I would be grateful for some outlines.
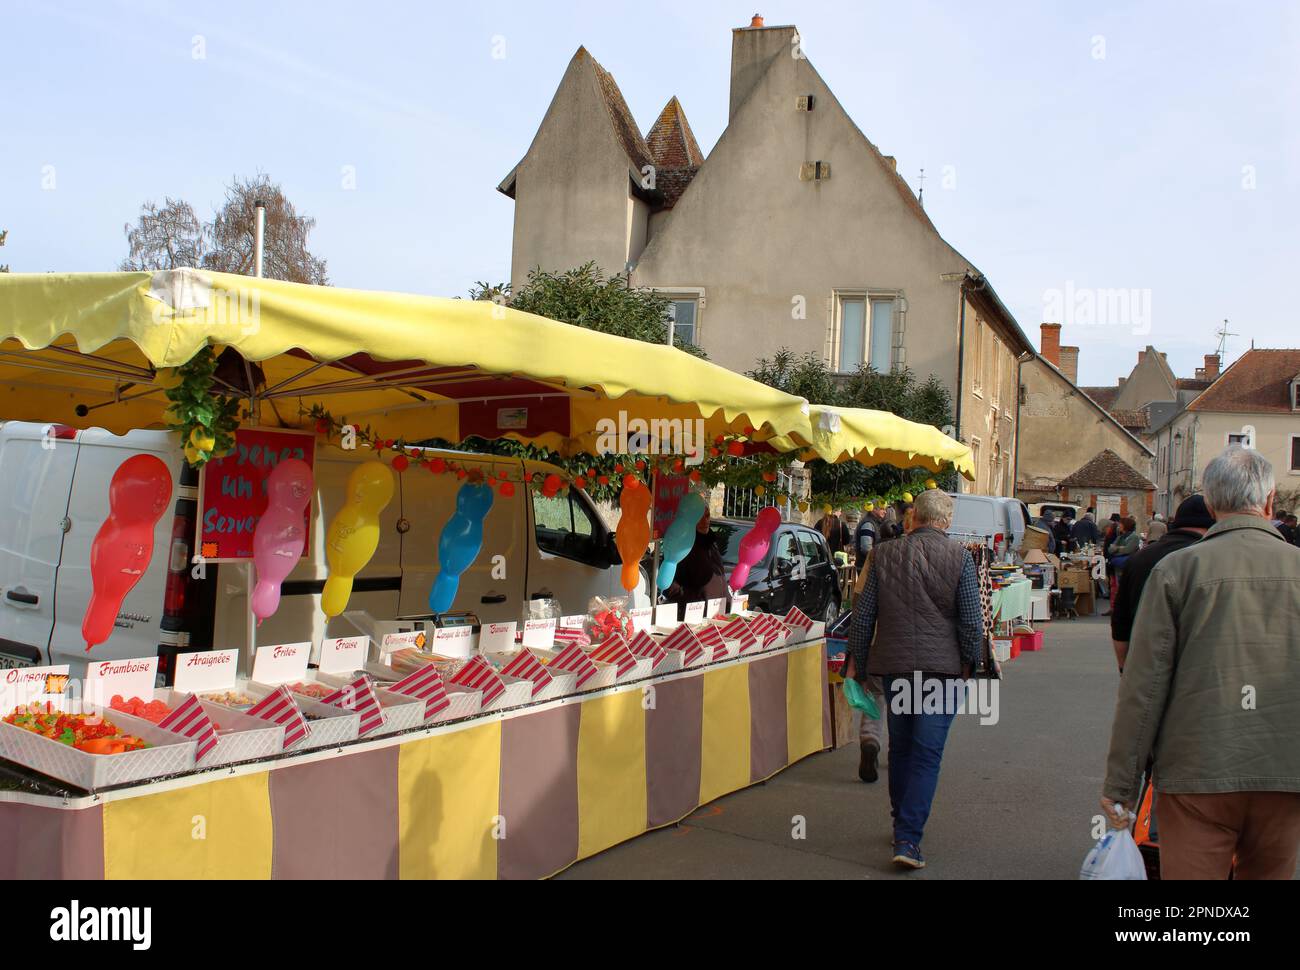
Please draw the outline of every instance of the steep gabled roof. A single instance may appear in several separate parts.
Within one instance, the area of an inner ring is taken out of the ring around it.
[[[1288,395],[1290,382],[1300,374],[1300,349],[1252,349],[1233,364],[1206,390],[1199,395],[1187,408],[1192,411],[1292,413]]]
[[[1110,449],[1105,449],[1075,472],[1060,482],[1062,488],[1080,488],[1091,487],[1154,490],[1155,486]]]
[[[673,96],[661,112],[645,140],[656,170],[656,187],[665,196],[660,208],[669,209],[673,207],[689,185],[705,159],[677,97]]]
[[[636,190],[640,188],[641,173],[653,163],[651,151],[642,137],[614,77],[593,58],[584,46],[580,46],[570,61],[569,71],[575,64],[589,67],[601,98],[605,105],[613,132],[628,159],[629,165],[629,175]],[[499,191],[513,199],[515,195],[516,175],[519,167],[518,163],[497,187]],[[643,195],[654,201],[658,201],[658,193],[638,191],[637,195]]]
[[[597,79],[616,134],[623,146],[633,167],[638,171],[653,163],[652,155],[646,142],[642,137],[622,94],[613,76],[581,47],[578,53],[587,56],[596,73]]]

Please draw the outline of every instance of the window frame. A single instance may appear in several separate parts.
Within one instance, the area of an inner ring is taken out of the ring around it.
[[[543,496],[541,492],[530,489],[533,532],[533,540],[539,552],[552,556],[594,567],[607,567],[608,563],[603,562],[602,553],[607,540],[607,531],[596,509],[583,498],[579,490],[570,489],[564,494],[551,497]],[[539,531],[543,526],[537,505],[538,501],[549,501],[555,499],[568,501],[569,525],[567,533],[574,536],[582,536],[590,539],[590,555],[585,557],[543,545]],[[577,512],[574,508],[575,504],[580,506],[584,519],[592,528],[589,534],[581,533],[576,530]]]
[[[985,327],[983,320],[977,315],[975,321],[974,349],[973,354],[974,358],[972,370],[973,378],[971,385],[971,392],[975,397],[983,398],[983,378],[984,356],[983,350]]]
[[[1296,460],[1300,457],[1300,452],[1297,451],[1297,444],[1300,443],[1300,433],[1293,433],[1289,435],[1290,452],[1288,456],[1289,474],[1294,475],[1300,475],[1300,461]]]
[[[693,302],[695,306],[694,337],[692,344],[697,347],[701,345],[703,325],[702,319],[706,305],[706,291],[705,287],[681,286],[671,287],[653,287],[653,292],[667,299],[673,304],[681,302]],[[673,334],[676,338],[676,321],[674,308],[670,325],[673,329]]]
[[[902,290],[872,287],[838,287],[833,289],[832,303],[833,321],[833,334],[831,360],[833,374],[855,374],[863,366],[872,365],[874,305],[881,303],[892,303],[887,356],[883,369],[876,365],[876,373],[891,374],[895,369],[896,349],[895,345],[899,328],[899,317],[904,299]],[[842,361],[844,325],[844,303],[863,302],[863,348],[864,358],[855,370],[844,370]]]

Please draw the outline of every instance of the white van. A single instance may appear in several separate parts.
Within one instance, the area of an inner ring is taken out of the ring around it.
[[[1023,541],[1026,527],[1030,522],[1028,510],[1022,501],[1010,497],[949,493],[953,501],[953,521],[947,533],[962,538],[983,539],[994,551],[995,556],[1002,556],[1006,551],[1019,549]]]
[[[203,580],[193,578],[190,562],[197,521],[198,474],[184,462],[175,433],[139,429],[124,435],[23,422],[0,423],[0,666],[69,662],[77,676],[88,659],[120,659],[244,644],[247,612],[245,564],[208,564]],[[618,550],[589,497],[575,489],[549,500],[521,484],[509,499],[496,490],[480,554],[462,577],[453,609],[475,613],[481,621],[519,620],[528,599],[554,598],[564,613],[584,613],[592,596],[622,595]],[[381,519],[381,542],[372,560],[357,577],[348,607],[382,621],[428,615],[427,597],[438,569],[437,539],[455,504],[457,477],[431,474],[414,465],[396,478],[398,489]],[[107,485],[125,458],[142,453],[157,455],[173,473],[173,513],[158,521],[149,568],[123,602],[113,635],[88,655],[80,632],[91,589],[90,547],[109,510]],[[313,504],[310,552],[284,582],[279,610],[256,630],[259,645],[354,635],[359,631],[343,616],[326,623],[319,600],[328,571],[324,550],[326,527],[344,500],[344,484],[355,465],[373,454],[318,444],[315,460],[317,495]],[[552,472],[551,466],[504,457],[438,451],[466,468],[480,462],[485,471]],[[649,605],[644,579],[634,595],[635,605]]]

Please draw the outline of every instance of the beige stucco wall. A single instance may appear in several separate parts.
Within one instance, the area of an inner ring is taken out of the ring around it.
[[[961,437],[976,451],[977,480],[972,483],[963,481],[962,490],[977,494],[1014,495],[1016,455],[1016,421],[1018,396],[1017,355],[1006,336],[989,323],[974,303],[966,298],[964,318],[965,334],[962,378],[963,382],[960,424]],[[958,310],[959,321],[964,317]]]
[[[956,386],[958,284],[941,282],[940,274],[965,272],[970,266],[912,212],[864,138],[807,60],[776,56],[673,211],[659,223],[632,275],[635,284],[664,288],[704,287],[707,306],[699,314],[699,339],[712,360],[742,373],[783,348],[826,356],[836,289],[865,289],[896,292],[906,300],[903,337],[904,361],[923,378],[934,372],[954,391]],[[820,160],[831,164],[831,179],[819,182],[799,180],[801,164]],[[816,106],[813,112],[797,112],[794,101],[800,94],[813,94]]]
[[[1254,445],[1273,465],[1278,491],[1284,493],[1300,490],[1300,472],[1290,471],[1291,435],[1300,435],[1300,414],[1268,413],[1239,413],[1184,411],[1171,425],[1171,434],[1181,431],[1184,436],[1181,454],[1176,454],[1170,465],[1169,489],[1174,503],[1199,490],[1205,466],[1226,448],[1228,434],[1242,433],[1248,425],[1254,427]],[[1164,488],[1164,475],[1157,486]],[[1168,448],[1162,433],[1161,445]]]
[[[1169,383],[1168,375],[1158,360],[1158,352],[1148,347],[1142,360],[1135,367],[1117,396],[1113,406],[1117,410],[1138,410],[1153,401],[1171,401],[1176,399],[1176,388]]]
[[[623,272],[631,244],[639,250],[644,231],[635,222],[645,223],[644,204],[629,202],[631,163],[616,137],[588,54],[581,52],[570,63],[533,142],[517,169],[511,279],[516,290],[535,266],[554,271],[567,270],[593,260],[608,274]]]
[[[1021,366],[1021,381],[1026,390],[1025,402],[1020,408],[1019,481],[1028,482],[1041,478],[1058,482],[1076,471],[1107,447],[1141,474],[1153,481],[1153,466],[1151,458],[1138,443],[1103,415],[1051,365],[1036,357]]]

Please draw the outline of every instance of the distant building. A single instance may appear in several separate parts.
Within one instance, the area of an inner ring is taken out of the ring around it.
[[[1166,506],[1174,509],[1182,499],[1199,491],[1205,465],[1230,445],[1239,444],[1259,450],[1273,465],[1278,489],[1278,505],[1292,512],[1300,505],[1300,349],[1251,349],[1219,376],[1215,382],[1161,429],[1158,438],[1158,461],[1156,477],[1168,498]]]
[[[1102,504],[1107,513],[1133,510],[1143,525],[1149,513],[1147,495],[1155,490],[1150,478],[1155,454],[1150,447],[1076,384],[1079,348],[1060,346],[1061,324],[1041,324],[1041,352],[1021,366],[1022,387],[1015,495],[1028,503],[1062,500],[1085,506]]]
[[[952,394],[958,436],[972,446],[978,471],[972,491],[1011,495],[1015,481],[1019,360],[1034,349],[985,276],[941,237],[917,198],[897,172],[897,164],[866,138],[807,59],[794,26],[766,27],[757,16],[753,25],[733,31],[728,126],[706,157],[676,96],[671,99],[643,138],[612,76],[581,47],[572,58],[528,151],[498,188],[515,201],[511,281],[518,287],[535,266],[558,272],[593,260],[608,273],[628,273],[631,284],[651,287],[673,298],[675,331],[724,366],[743,373],[782,349],[819,355],[833,371],[851,375],[865,364],[883,372],[907,366],[923,378],[936,374]]]

